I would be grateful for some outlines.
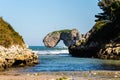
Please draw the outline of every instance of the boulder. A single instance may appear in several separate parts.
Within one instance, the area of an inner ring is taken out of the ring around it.
[[[51,33],[47,34],[43,40],[44,43],[46,47],[54,47],[58,44],[60,40],[64,40],[63,41],[65,45],[65,46],[69,47],[71,45],[75,44],[76,45],[78,41],[82,39],[82,33],[81,35],[77,29],[72,29],[74,30],[65,30],[55,31]]]

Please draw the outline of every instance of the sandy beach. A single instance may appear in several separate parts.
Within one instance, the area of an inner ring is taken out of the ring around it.
[[[47,72],[31,73],[20,73],[10,72],[12,73],[8,72],[10,73],[6,72],[1,72],[0,75],[0,80],[120,80],[120,71],[69,71],[69,72],[67,71],[65,72]]]

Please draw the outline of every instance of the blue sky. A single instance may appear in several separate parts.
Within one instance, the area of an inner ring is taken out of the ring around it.
[[[98,0],[0,0],[0,16],[4,18],[4,20],[11,24],[16,31],[20,33],[24,39],[25,43],[29,45],[43,45],[42,39],[50,32],[57,30],[66,29],[72,29],[74,28],[78,29],[81,33],[85,33],[91,29],[95,22],[94,21],[95,19],[94,15],[99,13],[100,11],[99,7],[97,5]]]

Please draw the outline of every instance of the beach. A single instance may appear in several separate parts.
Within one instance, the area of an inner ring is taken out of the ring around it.
[[[33,49],[31,50],[37,51],[37,53],[39,57],[40,64],[38,64],[34,66],[15,67],[10,68],[5,70],[5,71],[0,72],[0,80],[120,80],[120,67],[119,60],[104,60],[100,59],[86,58],[78,58],[72,57],[67,53],[67,49],[61,48],[57,48],[47,49],[43,46],[33,46],[29,48]]]
[[[12,73],[8,72],[10,73],[6,72],[1,72],[0,75],[0,80],[120,80],[120,71],[66,71],[66,72],[64,71],[62,72],[47,72],[31,73],[22,73],[10,72]]]
[[[95,0],[88,2],[88,0],[39,0],[31,1],[26,0],[22,1],[11,0],[1,0],[0,11],[0,80],[120,80],[120,0]]]

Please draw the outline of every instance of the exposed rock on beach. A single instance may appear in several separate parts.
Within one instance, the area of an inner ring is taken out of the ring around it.
[[[20,33],[18,33],[13,29],[11,25],[6,22],[1,18],[0,19],[0,71],[13,66],[23,66],[30,65],[28,66],[34,65],[39,63],[37,54],[31,50],[29,49],[28,48],[25,44],[22,38],[23,37],[18,34]]]

